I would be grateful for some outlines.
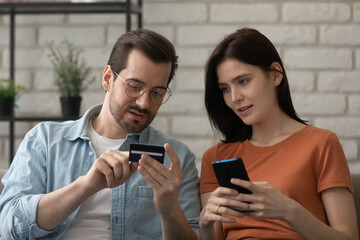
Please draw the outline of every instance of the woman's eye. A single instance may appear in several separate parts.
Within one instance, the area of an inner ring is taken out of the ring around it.
[[[219,88],[222,93],[226,93],[230,91],[230,88],[228,87],[219,87]]]
[[[237,82],[241,85],[245,85],[250,81],[248,79],[242,79]]]

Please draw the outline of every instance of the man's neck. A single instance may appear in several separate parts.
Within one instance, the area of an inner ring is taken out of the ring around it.
[[[99,115],[91,120],[91,123],[94,130],[100,135],[107,138],[112,139],[122,139],[126,138],[127,133],[115,122],[112,116],[105,116],[105,114],[102,110]]]

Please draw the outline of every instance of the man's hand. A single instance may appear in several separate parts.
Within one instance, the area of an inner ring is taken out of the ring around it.
[[[88,190],[95,193],[106,187],[111,188],[118,186],[122,184],[128,180],[136,170],[138,166],[138,163],[132,162],[130,165],[128,160],[129,156],[129,152],[116,151],[112,150],[108,150],[98,158],[95,161],[88,173],[84,177],[84,181],[86,182]]]
[[[109,150],[100,156],[94,163],[86,175],[80,177],[75,181],[63,187],[45,195],[40,199],[37,210],[37,224],[42,228],[46,230],[51,230],[55,228],[60,224],[81,204],[90,196],[95,193],[106,187],[112,188],[122,184],[129,179],[136,170],[138,166],[138,163],[132,163],[129,165],[128,159],[129,153],[111,150]]]
[[[145,154],[144,153],[139,161],[138,171],[152,188],[154,192],[154,199],[153,199],[155,207],[161,215],[162,223],[162,239],[166,240],[171,239],[196,239],[195,233],[189,224],[179,203],[178,198],[179,193],[182,182],[182,172],[179,157],[167,142],[164,146],[165,150],[171,161],[171,166],[168,168],[154,159]]]
[[[182,173],[180,165],[180,161],[175,152],[168,143],[163,146],[171,161],[171,166],[168,168],[144,153],[139,161],[139,166],[138,170],[143,177],[152,188],[154,192],[154,204],[156,208],[160,213],[164,213],[169,211],[174,205],[178,200],[178,196],[182,180]]]

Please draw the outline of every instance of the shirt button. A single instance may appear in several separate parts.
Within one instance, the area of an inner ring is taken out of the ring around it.
[[[89,156],[93,156],[95,154],[93,152],[89,152]]]

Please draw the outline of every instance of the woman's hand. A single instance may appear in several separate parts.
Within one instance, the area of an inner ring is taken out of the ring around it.
[[[232,218],[229,216],[241,217],[245,216],[243,212],[239,211],[245,211],[249,209],[249,204],[242,201],[242,198],[239,193],[235,190],[228,188],[223,187],[219,187],[211,193],[209,198],[201,213],[200,219],[200,223],[203,227],[207,227],[212,226],[215,221],[219,222],[230,223],[236,221]],[[228,216],[223,216],[223,214],[228,215]]]
[[[235,199],[248,202],[248,211],[243,212],[244,215],[270,219],[280,219],[284,220],[290,216],[293,213],[296,206],[296,202],[284,195],[277,189],[267,182],[251,182],[233,178],[231,181],[234,184],[249,189],[253,194],[239,194]]]

